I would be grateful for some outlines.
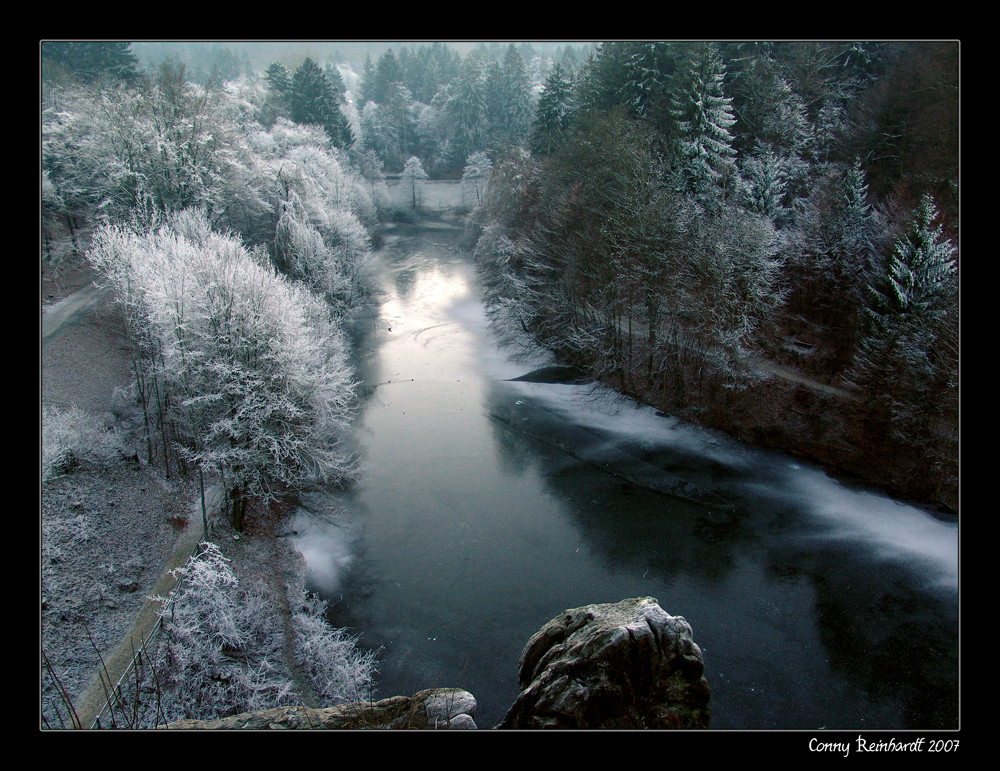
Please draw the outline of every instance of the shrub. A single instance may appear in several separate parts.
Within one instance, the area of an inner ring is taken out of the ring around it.
[[[53,407],[44,412],[42,423],[42,480],[47,481],[59,476],[85,461],[107,464],[119,458],[124,451],[124,445],[118,433],[102,424],[98,419],[77,408],[61,411]]]

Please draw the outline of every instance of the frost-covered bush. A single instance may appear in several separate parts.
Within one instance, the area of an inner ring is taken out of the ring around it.
[[[278,615],[261,592],[242,587],[216,544],[203,542],[200,553],[175,572],[182,580],[174,595],[174,604],[163,611],[163,638],[157,671],[163,709],[167,720],[189,719],[212,719],[242,712],[265,709],[295,702],[291,681],[282,664],[283,633]]]
[[[114,430],[106,427],[96,418],[77,408],[62,410],[51,408],[44,412],[42,423],[42,480],[46,481],[66,472],[79,463],[86,461],[107,464],[119,458],[124,451],[122,439]]]
[[[355,638],[330,626],[325,617],[326,603],[306,591],[301,581],[288,586],[294,661],[285,659],[286,630],[275,597],[269,597],[256,587],[242,587],[216,543],[203,542],[199,553],[175,573],[183,580],[174,595],[174,604],[162,610],[163,634],[155,667],[163,720],[207,719],[301,703],[288,666],[295,666],[324,705],[368,699],[375,670],[374,655],[358,650]],[[143,699],[149,701],[152,690],[148,684]]]
[[[307,592],[300,581],[288,587],[295,641],[295,665],[305,674],[315,694],[324,705],[353,701],[363,701],[369,699],[377,662],[374,653],[360,651],[356,646],[357,638],[350,636],[343,630],[332,627],[325,618],[327,602]]]

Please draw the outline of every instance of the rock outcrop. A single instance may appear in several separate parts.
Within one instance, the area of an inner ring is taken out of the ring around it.
[[[577,728],[582,729],[708,729],[710,690],[705,678],[702,652],[692,639],[691,628],[684,618],[668,615],[653,598],[645,597],[566,610],[546,624],[530,639],[522,652],[519,669],[520,694],[497,729]]]
[[[522,652],[519,668],[520,694],[496,729],[580,728],[585,729],[708,729],[710,690],[705,678],[702,652],[692,639],[692,629],[684,618],[667,614],[654,598],[642,597],[566,610],[533,635]],[[296,706],[243,714],[214,721],[185,720],[169,724],[166,728],[177,729],[475,729],[476,700],[469,692],[453,688],[423,690],[412,697],[397,696],[370,703],[356,703],[319,709]]]
[[[165,729],[233,729],[256,730],[292,729],[477,729],[474,718],[477,704],[474,697],[466,691],[452,688],[422,690],[413,696],[396,696],[370,703],[354,703],[318,709],[296,706],[284,707],[233,716],[213,721],[185,720],[168,724]]]

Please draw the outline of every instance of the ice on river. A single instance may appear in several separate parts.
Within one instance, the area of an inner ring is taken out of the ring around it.
[[[604,388],[587,385],[558,385],[520,382],[510,384],[519,399],[526,396],[577,425],[589,428],[626,446],[652,452],[662,448],[691,457],[696,464],[710,463],[731,473],[730,490],[743,498],[743,506],[792,508],[810,519],[811,537],[824,541],[839,540],[866,549],[879,559],[892,560],[917,570],[928,584],[944,590],[958,590],[958,523],[939,519],[918,508],[869,489],[854,489],[804,462],[737,442],[721,433],[691,425],[625,399]],[[521,367],[521,374],[531,368]]]

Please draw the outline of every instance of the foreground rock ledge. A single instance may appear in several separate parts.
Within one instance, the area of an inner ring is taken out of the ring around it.
[[[519,670],[520,693],[497,729],[708,729],[710,690],[705,677],[702,650],[693,642],[691,627],[683,617],[668,615],[653,597],[642,597],[566,610],[531,637],[521,655]],[[296,706],[243,714],[214,721],[185,720],[169,724],[168,729],[233,729],[256,730],[285,729],[475,729],[476,698],[460,688],[422,690],[412,697],[397,696],[370,703],[355,703],[319,709]]]
[[[684,618],[668,615],[653,597],[643,597],[567,610],[546,624],[530,639],[521,654],[518,685],[522,691],[497,728],[514,729],[576,728],[581,729],[708,729],[710,690],[704,675],[704,660],[700,649],[692,640],[692,629]]]
[[[477,705],[474,697],[465,690],[451,688],[422,690],[413,696],[396,696],[370,703],[354,703],[326,708],[314,709],[301,706],[291,706],[238,715],[212,721],[186,720],[175,722],[162,727],[168,729],[268,730],[279,729],[320,729],[338,730],[361,729],[477,729],[473,718]]]

